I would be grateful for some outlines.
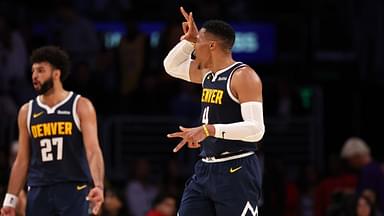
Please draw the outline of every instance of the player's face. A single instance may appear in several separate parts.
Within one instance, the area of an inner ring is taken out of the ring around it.
[[[38,63],[34,63],[32,66],[32,80],[33,86],[35,90],[38,94],[43,94],[47,92],[49,90],[53,88],[53,78],[54,72],[58,70],[56,70],[47,62],[42,62]]]
[[[202,28],[199,32],[195,46],[195,51],[196,61],[203,63],[203,65],[205,65],[210,61],[211,57],[211,52],[210,47],[213,45],[214,41],[210,39],[209,34],[210,33],[207,33],[205,28]]]

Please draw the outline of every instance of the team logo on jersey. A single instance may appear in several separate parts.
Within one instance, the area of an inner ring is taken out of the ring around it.
[[[242,166],[241,166],[234,168],[230,168],[229,172],[231,173],[231,174],[236,172],[242,168]]]
[[[73,123],[68,121],[67,122],[62,121],[58,122],[47,122],[39,124],[32,125],[31,127],[32,137],[35,138],[39,138],[51,136],[55,136],[60,135],[60,136],[69,135],[67,136],[72,135]]]
[[[77,185],[76,189],[79,191],[87,187],[86,183],[85,185]]]
[[[227,77],[220,77],[219,76],[218,81],[226,81],[227,79]]]
[[[248,200],[246,204],[246,205],[241,215],[242,216],[247,216],[247,213],[250,212],[252,216],[258,216],[258,208],[256,205],[254,209]]]
[[[37,118],[44,114],[44,111],[40,111],[42,112],[36,113],[33,114],[33,118]]]
[[[72,113],[69,111],[63,110],[65,111],[61,110],[58,110],[57,113],[59,115],[69,115]]]
[[[223,94],[224,96],[224,91],[219,89],[212,89],[204,88],[202,92],[201,102],[208,103],[218,104],[222,104]]]

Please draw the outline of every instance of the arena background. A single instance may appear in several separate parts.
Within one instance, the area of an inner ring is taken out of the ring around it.
[[[182,5],[189,11],[193,11],[198,25],[209,19],[222,19],[231,23],[236,31],[237,39],[234,51],[235,58],[252,66],[262,79],[266,132],[260,148],[264,155],[265,166],[264,205],[260,210],[267,216],[292,215],[325,215],[326,209],[341,202],[335,195],[324,201],[319,194],[322,182],[345,174],[353,176],[359,174],[340,159],[340,150],[346,139],[352,136],[359,136],[367,142],[375,159],[381,163],[383,159],[382,139],[384,76],[384,2],[380,0],[363,1],[357,0],[221,0],[148,1],[128,0],[37,1],[15,0],[2,0],[0,5],[0,190],[2,197],[5,192],[14,149],[13,142],[17,137],[16,118],[18,108],[35,95],[31,83],[31,75],[28,57],[33,49],[45,45],[59,45],[70,53],[72,60],[71,75],[65,83],[66,89],[78,92],[92,100],[97,110],[100,138],[106,164],[106,189],[113,192],[123,205],[120,215],[136,215],[134,209],[147,208],[155,196],[164,192],[174,194],[178,202],[186,179],[192,174],[193,163],[197,160],[197,151],[184,149],[178,155],[171,152],[177,140],[168,140],[164,135],[177,129],[177,125],[198,126],[200,86],[173,79],[166,75],[162,66],[162,61],[166,54],[177,42],[181,33],[181,16],[177,7]],[[134,202],[129,186],[132,182],[146,186]],[[113,215],[105,210],[104,215]]]

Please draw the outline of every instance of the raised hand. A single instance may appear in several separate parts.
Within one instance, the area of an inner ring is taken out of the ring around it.
[[[168,138],[174,138],[178,137],[182,138],[182,140],[173,150],[173,152],[176,152],[180,150],[187,143],[189,148],[199,148],[200,144],[199,143],[205,139],[207,137],[202,126],[191,128],[185,128],[181,126],[180,127],[179,126],[180,130],[179,132],[172,133],[167,135]]]
[[[184,35],[182,35],[180,39],[182,40],[184,39],[194,43],[197,41],[198,29],[195,22],[193,18],[192,12],[187,13],[184,9],[183,7],[180,7],[181,14],[184,16],[185,20],[182,24]]]

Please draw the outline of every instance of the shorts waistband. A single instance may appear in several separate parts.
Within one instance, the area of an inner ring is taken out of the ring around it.
[[[256,153],[252,151],[247,151],[247,152],[229,153],[218,156],[204,157],[202,159],[203,162],[208,163],[215,163],[228,161],[242,158],[247,157]]]

